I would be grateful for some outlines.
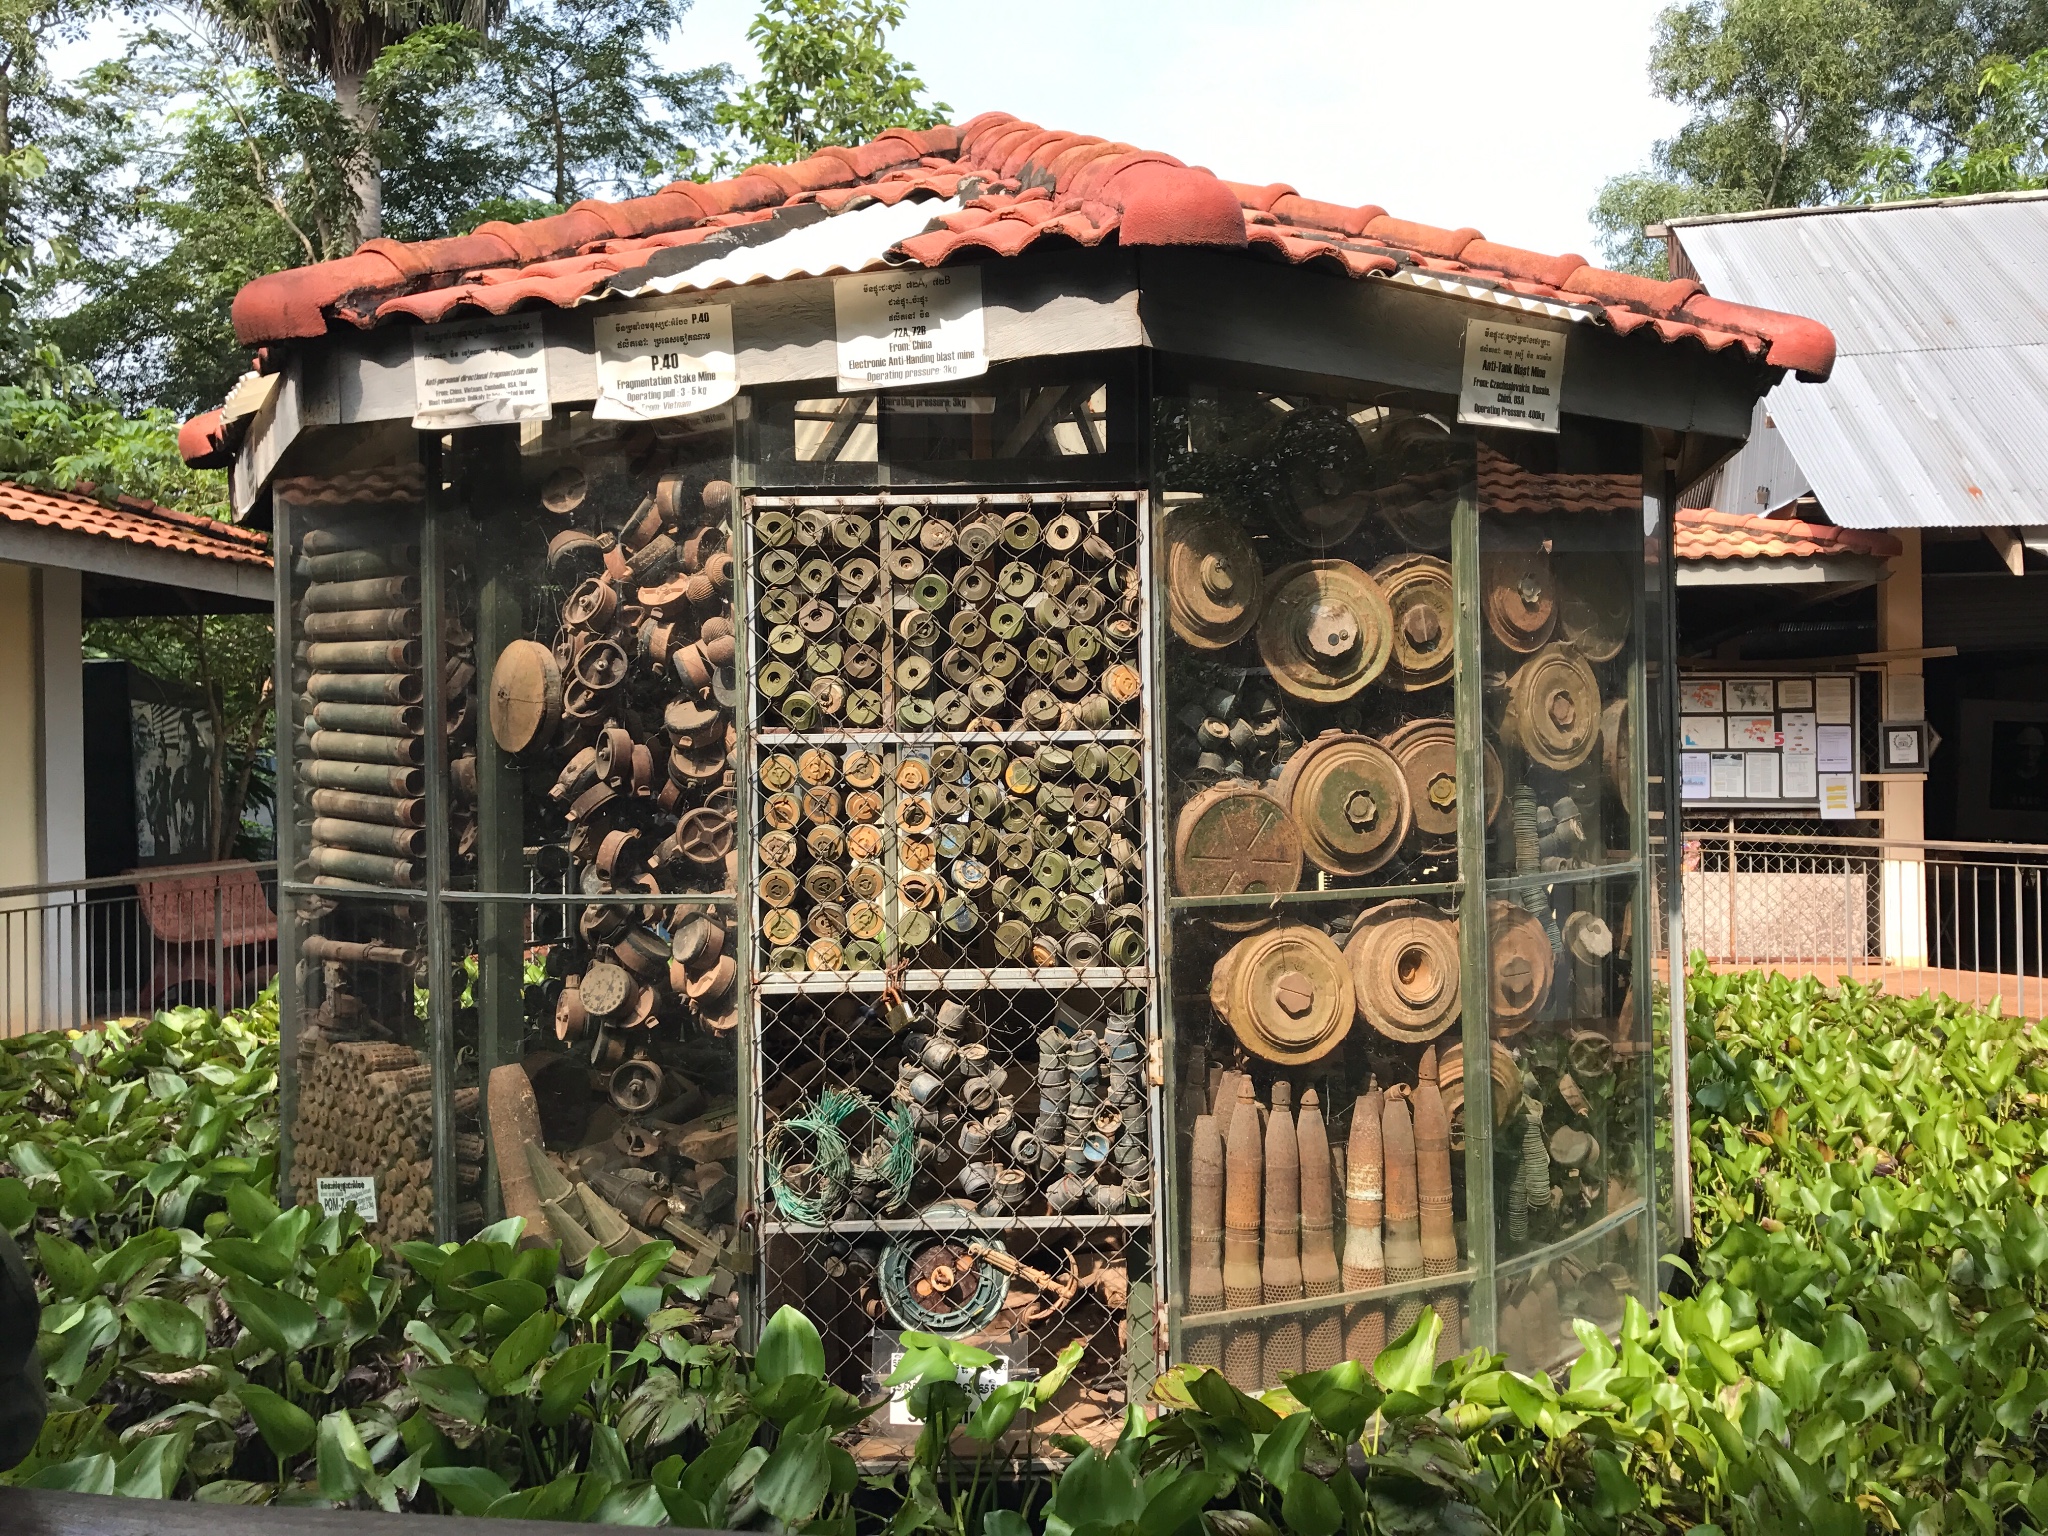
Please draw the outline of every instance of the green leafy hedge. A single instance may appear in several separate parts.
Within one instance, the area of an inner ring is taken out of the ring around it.
[[[1481,1352],[1435,1367],[1433,1315],[1371,1364],[1347,1363],[1253,1399],[1199,1368],[1165,1376],[1156,1417],[1133,1414],[1112,1450],[1082,1447],[1057,1480],[1035,1479],[993,1454],[1006,1429],[1054,1391],[1067,1368],[975,1398],[959,1382],[992,1358],[961,1343],[914,1335],[896,1379],[925,1428],[907,1470],[866,1479],[836,1439],[872,1409],[827,1382],[816,1330],[785,1309],[750,1360],[700,1340],[690,1287],[665,1280],[663,1243],[564,1274],[554,1248],[520,1249],[511,1223],[460,1246],[408,1245],[385,1257],[346,1219],[274,1206],[274,1018],[171,1013],[140,1029],[6,1042],[0,1064],[0,1220],[31,1235],[47,1292],[42,1339],[56,1407],[41,1445],[12,1481],[132,1494],[697,1526],[993,1536],[1360,1536],[1375,1532],[1810,1533],[2048,1530],[2048,1478],[2039,1479],[2048,1364],[2041,1265],[2048,1260],[2048,1057],[2028,1025],[1943,1001],[1700,970],[1689,986],[1699,1258],[1684,1295],[1651,1315],[1631,1304],[1616,1339],[1580,1324],[1585,1353],[1561,1379],[1515,1375]]]

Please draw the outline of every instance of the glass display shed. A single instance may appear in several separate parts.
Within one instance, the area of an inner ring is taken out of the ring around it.
[[[1461,346],[1486,303],[1316,277],[1247,260],[1193,267],[1103,250],[1140,307],[1168,294],[1146,336],[1110,325],[1035,354],[1028,331],[975,375],[921,388],[867,389],[747,364],[751,288],[737,297],[732,398],[695,414],[616,420],[568,382],[526,420],[417,429],[406,404],[302,433],[266,485],[279,556],[287,1179],[300,1198],[373,1198],[378,1236],[457,1238],[510,1211],[563,1244],[570,1259],[662,1237],[742,1338],[785,1303],[819,1324],[836,1380],[872,1389],[908,1328],[974,1340],[1026,1375],[1080,1339],[1073,1377],[1023,1434],[1109,1435],[1166,1363],[1206,1362],[1248,1390],[1382,1348],[1432,1305],[1446,1355],[1483,1344],[1532,1369],[1575,1353],[1574,1318],[1612,1328],[1630,1297],[1650,1307],[1683,1218],[1660,963],[1672,892],[1670,518],[1679,469],[1729,447],[1772,372],[1756,362],[1570,324],[1561,410],[1543,431],[1461,421]],[[372,341],[308,343],[306,366],[368,377]],[[1266,320],[1210,330],[1187,319],[1193,292]],[[908,1416],[880,1410],[863,1449],[878,1458],[908,1445]],[[1068,264],[988,263],[1057,292],[1079,281]],[[589,345],[589,308],[549,319],[549,347]]]

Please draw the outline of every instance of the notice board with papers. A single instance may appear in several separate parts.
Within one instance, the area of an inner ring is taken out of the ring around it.
[[[1680,674],[1681,798],[1688,809],[1782,809],[1837,819],[1852,818],[1858,801],[1861,735],[1859,678],[1854,672],[1713,673],[1701,671]]]

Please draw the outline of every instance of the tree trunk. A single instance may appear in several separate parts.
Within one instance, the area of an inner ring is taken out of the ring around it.
[[[362,93],[364,70],[337,71],[334,81],[337,104],[344,117],[356,131],[361,141],[358,156],[349,168],[348,180],[357,200],[356,245],[381,235],[382,195],[381,171],[376,158],[373,140],[378,124],[377,109]]]

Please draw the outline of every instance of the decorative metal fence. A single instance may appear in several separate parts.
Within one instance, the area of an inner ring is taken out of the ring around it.
[[[2048,845],[1848,838],[1779,830],[1765,831],[1733,819],[1686,826],[1681,897],[1687,950],[1722,968],[1766,967],[1790,974],[1880,982],[1893,992],[1938,991],[1962,1000],[2039,1018],[2048,1007]]]
[[[187,1003],[219,1008],[243,1005],[255,997],[276,971],[275,864],[227,863],[146,869],[119,876],[0,889],[0,1037],[74,1028]]]

